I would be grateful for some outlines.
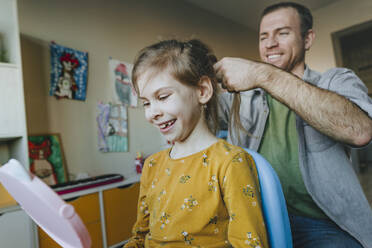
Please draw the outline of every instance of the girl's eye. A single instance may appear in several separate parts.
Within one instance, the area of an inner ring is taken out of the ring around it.
[[[144,108],[145,107],[146,107],[150,105],[150,103],[148,102],[144,102],[142,103]]]
[[[163,101],[164,100],[166,99],[171,95],[167,94],[165,95],[159,95],[159,100]]]

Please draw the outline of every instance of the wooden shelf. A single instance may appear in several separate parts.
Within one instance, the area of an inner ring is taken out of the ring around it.
[[[21,138],[22,138],[23,135],[19,133],[17,134],[0,134],[0,143],[3,142],[5,142],[15,140]]]
[[[8,63],[0,62],[0,67],[16,68],[19,68],[19,66],[15,64],[11,63]]]

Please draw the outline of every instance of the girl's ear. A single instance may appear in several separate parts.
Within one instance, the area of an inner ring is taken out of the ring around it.
[[[206,104],[211,98],[213,94],[213,88],[212,83],[209,77],[205,76],[202,76],[198,84],[198,97],[199,103],[204,104]]]

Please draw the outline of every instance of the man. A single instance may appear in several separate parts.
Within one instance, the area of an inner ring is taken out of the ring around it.
[[[345,147],[361,147],[366,145],[372,140],[372,100],[368,97],[366,87],[354,73],[344,68],[334,68],[322,74],[311,70],[305,63],[305,52],[310,49],[315,36],[312,26],[312,15],[306,7],[295,3],[285,2],[266,7],[261,18],[259,40],[259,50],[262,63],[236,58],[224,58],[214,66],[224,88],[231,92],[240,92],[241,101],[240,114],[241,122],[245,130],[233,130],[228,136],[228,141],[260,152],[272,165],[280,178],[285,196],[290,217],[294,247],[372,247],[372,212],[345,151]],[[223,93],[220,99],[222,128],[228,128],[228,122],[237,122],[233,117],[230,121],[229,110],[233,100],[232,94]]]

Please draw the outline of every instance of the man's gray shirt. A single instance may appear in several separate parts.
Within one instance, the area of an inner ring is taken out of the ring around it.
[[[296,116],[296,124],[298,136],[299,165],[305,185],[309,193],[317,204],[336,224],[354,237],[366,248],[372,248],[372,213],[371,208],[364,194],[357,177],[352,167],[351,162],[345,151],[346,145],[336,141],[317,131],[298,116]],[[266,92],[261,89],[255,89],[241,93],[241,100],[240,115],[243,126],[250,134],[240,131],[239,134],[240,138],[233,132],[228,134],[228,141],[234,144],[249,148],[257,151],[261,142],[269,112],[266,96]],[[352,71],[344,68],[335,68],[321,74],[306,67],[303,80],[318,87],[334,92],[347,98],[358,106],[372,118],[372,100],[368,96],[366,87]],[[233,95],[228,93],[221,93],[219,100],[220,129],[228,129],[229,125],[230,108],[232,103]]]

